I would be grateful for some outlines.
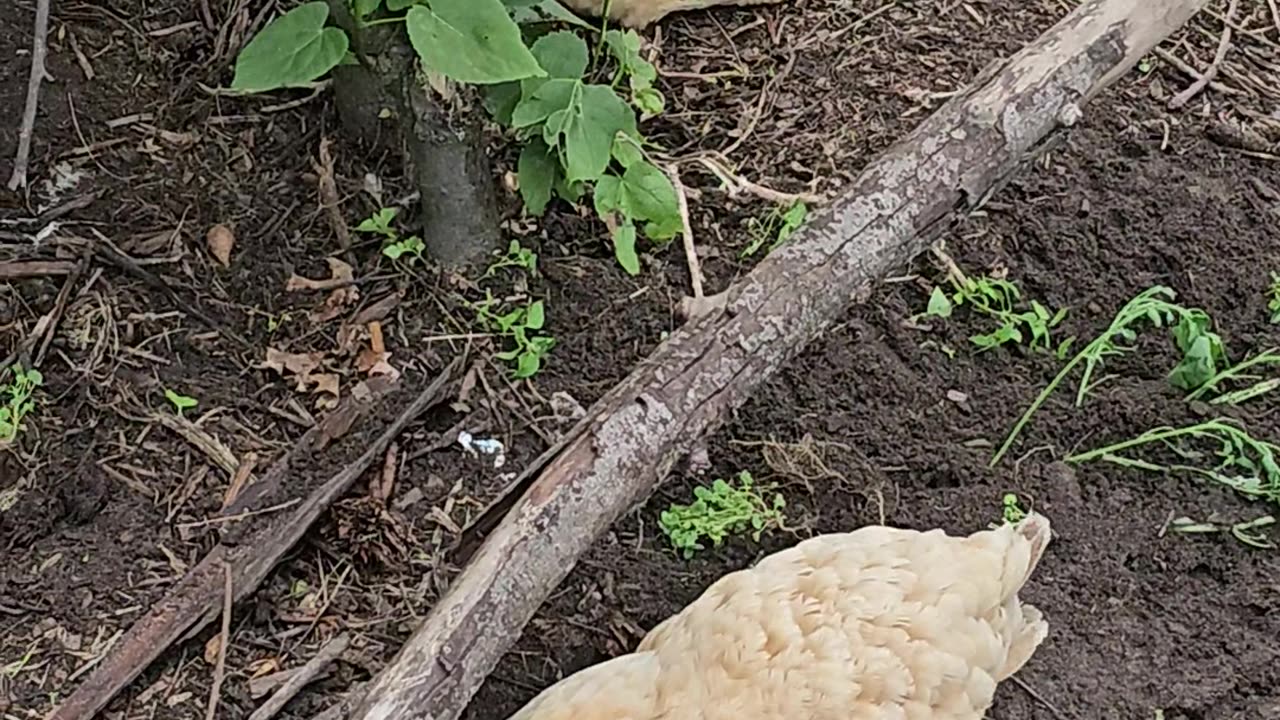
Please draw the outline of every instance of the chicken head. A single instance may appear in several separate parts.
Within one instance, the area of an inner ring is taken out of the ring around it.
[[[744,6],[781,3],[786,0],[611,0],[608,7],[610,20],[628,28],[639,29],[656,22],[671,13],[708,8],[718,6]],[[604,11],[607,0],[561,0],[576,11],[596,17],[600,17]]]
[[[546,689],[508,720],[981,720],[992,702],[997,684],[1022,668],[1047,636],[1048,625],[1038,610],[1017,597],[1051,541],[1050,522],[1042,515],[1032,514],[1020,522],[964,536],[873,526],[846,533],[818,536],[767,557],[753,567],[723,576],[685,609],[654,627],[634,652],[582,670]]]

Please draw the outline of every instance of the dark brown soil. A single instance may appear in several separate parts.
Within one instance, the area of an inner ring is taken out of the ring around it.
[[[406,387],[289,482],[301,489],[348,463],[469,340],[468,284],[426,268],[394,268],[367,242],[354,251],[360,298],[329,320],[309,318],[325,296],[283,290],[292,273],[323,279],[336,243],[316,200],[314,160],[320,138],[333,138],[344,215],[352,226],[381,204],[362,189],[366,172],[382,180],[384,204],[407,194],[399,163],[342,142],[328,94],[281,112],[268,107],[306,92],[247,99],[212,96],[198,86],[226,86],[230,53],[202,23],[199,4],[121,1],[56,7],[29,195],[0,192],[0,259],[80,259],[80,239],[107,239],[153,275],[149,282],[95,256],[78,278],[44,363],[40,409],[0,467],[0,598],[0,715],[40,718],[84,676],[82,670],[210,548],[214,536],[201,522],[220,508],[231,475],[149,415],[169,412],[165,388],[200,399],[186,414],[239,458],[255,452],[260,473],[325,409],[262,364],[266,349],[322,353],[345,393],[362,377],[338,335],[359,310],[399,293],[383,328]],[[876,523],[968,533],[999,518],[1001,495],[1013,491],[1053,519],[1056,541],[1026,594],[1049,616],[1051,637],[988,714],[994,720],[1280,718],[1280,555],[1219,534],[1191,535],[1169,530],[1177,516],[1231,525],[1275,510],[1185,476],[1062,461],[1070,453],[1125,439],[1156,426],[1199,423],[1221,408],[1187,401],[1164,379],[1177,357],[1165,331],[1146,331],[1131,354],[1107,362],[1104,381],[1076,409],[1074,377],[1040,411],[1003,464],[988,468],[993,449],[1062,363],[1045,353],[975,350],[966,337],[989,326],[963,309],[947,322],[918,318],[942,272],[926,258],[892,278],[768,383],[709,444],[710,471],[673,476],[647,505],[618,523],[574,570],[471,704],[468,719],[500,720],[560,676],[632,648],[643,632],[693,599],[714,579],[805,536]],[[456,572],[445,553],[462,527],[568,424],[548,407],[556,392],[589,406],[679,325],[673,309],[688,285],[679,247],[651,248],[640,277],[627,278],[611,260],[602,226],[560,206],[520,238],[539,251],[541,271],[528,292],[546,301],[557,346],[532,384],[510,384],[483,341],[471,342],[479,371],[468,399],[436,409],[398,441],[404,457],[389,506],[377,505],[364,482],[330,511],[250,600],[237,605],[218,717],[244,718],[260,703],[248,679],[297,666],[343,629],[355,636],[354,649],[278,717],[308,718],[388,660]],[[1005,274],[1032,299],[1071,310],[1056,337],[1088,342],[1133,294],[1158,283],[1211,314],[1235,360],[1280,343],[1265,304],[1271,270],[1280,271],[1280,161],[1213,143],[1206,132],[1241,123],[1265,135],[1280,96],[1276,42],[1266,2],[1240,2],[1245,27],[1223,80],[1247,92],[1230,98],[1211,91],[1177,114],[1163,105],[1187,80],[1158,62],[1121,80],[1057,149],[944,239],[946,251],[969,274]],[[1061,4],[798,2],[767,9],[681,15],[663,23],[659,57],[671,110],[649,132],[677,154],[721,150],[745,178],[789,192],[834,190],[990,61],[1018,49],[1061,15]],[[744,470],[783,487],[791,532],[775,532],[684,561],[666,547],[655,516],[697,484]],[[107,717],[202,718],[210,684],[209,630],[174,647],[111,705]],[[747,271],[748,221],[770,210],[763,200],[725,198],[713,177],[690,170],[692,222],[713,292]],[[53,307],[65,276],[0,286],[0,353],[17,347]],[[1206,15],[1165,47],[1200,66],[1211,54],[1222,24]],[[1271,394],[1230,410],[1257,438],[1280,438],[1280,399]],[[440,434],[465,419],[464,428],[505,442],[506,466],[467,456]],[[0,56],[0,107],[21,108],[28,59],[9,51]],[[24,0],[0,30],[0,48],[26,48],[34,5]],[[237,234],[232,266],[223,269],[205,251],[205,231],[220,222]],[[37,246],[43,210],[97,192]],[[215,25],[252,23],[266,5],[255,1],[214,9]],[[59,162],[88,176],[52,200],[43,184]],[[17,112],[0,127],[0,180],[8,180]],[[497,293],[520,293],[523,281],[514,275],[484,282]],[[71,45],[71,35],[95,74],[88,80]]]

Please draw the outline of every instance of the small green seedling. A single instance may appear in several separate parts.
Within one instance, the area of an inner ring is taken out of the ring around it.
[[[988,277],[970,278],[954,270],[947,277],[954,291],[949,295],[938,286],[933,289],[924,315],[942,318],[951,318],[955,307],[967,305],[977,312],[993,319],[998,325],[993,332],[971,336],[970,341],[984,351],[1009,343],[1020,344],[1025,341],[1031,349],[1050,349],[1052,345],[1050,333],[1066,316],[1068,310],[1064,307],[1053,314],[1039,301],[1031,300],[1027,310],[1016,310],[1021,301],[1021,292],[1016,284],[1006,280]]]
[[[417,236],[402,237],[392,224],[398,213],[396,208],[382,208],[363,221],[354,229],[359,232],[381,235],[384,239],[384,244],[382,248],[382,254],[393,261],[399,260],[403,257],[408,256],[410,262],[422,259],[425,246],[424,242]]]
[[[544,357],[554,346],[556,341],[553,337],[537,334],[545,325],[545,307],[543,301],[539,300],[501,314],[496,314],[489,309],[498,303],[490,294],[485,301],[473,305],[479,322],[486,330],[511,339],[516,347],[496,354],[497,358],[514,364],[514,377],[519,378],[532,377],[540,371]]]
[[[699,551],[706,549],[701,539],[709,540],[713,547],[720,547],[727,536],[749,532],[756,542],[766,529],[784,528],[784,513],[785,501],[781,494],[775,493],[771,500],[766,500],[763,493],[773,488],[757,488],[750,472],[743,470],[738,475],[738,484],[736,488],[722,479],[716,479],[710,487],[700,486],[694,488],[694,502],[687,505],[674,504],[660,514],[659,525],[674,547],[686,559],[690,559]]]
[[[494,275],[501,269],[509,267],[518,268],[523,270],[532,276],[537,276],[537,254],[533,251],[523,247],[518,240],[511,240],[506,253],[494,263],[487,268],[484,277],[490,277]]]
[[[1198,522],[1186,517],[1176,518],[1170,522],[1170,530],[1186,534],[1200,534],[1228,532],[1241,543],[1260,549],[1269,550],[1277,546],[1260,530],[1276,524],[1277,520],[1273,515],[1267,515],[1251,520],[1232,523],[1228,526],[1213,522]]]
[[[25,369],[16,365],[12,367],[13,377],[6,385],[0,387],[0,397],[3,397],[3,405],[0,405],[0,445],[12,442],[24,428],[23,421],[35,408],[35,403],[32,397],[36,389],[44,384],[42,374],[36,369]]]
[[[1269,312],[1269,319],[1271,324],[1280,324],[1280,273],[1272,272],[1271,274],[1272,282],[1268,289],[1268,299],[1267,308]]]
[[[768,244],[765,254],[771,253],[786,242],[805,221],[809,210],[804,202],[798,201],[785,210],[775,207],[761,220],[754,218],[748,220],[748,233],[751,241],[742,251],[740,257],[745,258],[753,256],[763,247]]]
[[[1014,493],[1005,493],[1002,498],[1002,516],[1004,524],[1017,524],[1026,518],[1027,513],[1022,507],[1018,495]]]
[[[1211,330],[1211,318],[1200,308],[1188,308],[1173,302],[1177,295],[1172,289],[1162,286],[1154,286],[1135,296],[1114,317],[1109,327],[1069,361],[1040,393],[1020,418],[990,462],[993,467],[1007,453],[1015,439],[1033,415],[1076,367],[1083,364],[1084,370],[1077,391],[1075,405],[1081,406],[1087,393],[1096,385],[1090,382],[1107,357],[1121,356],[1132,352],[1137,335],[1135,328],[1144,320],[1157,327],[1169,327],[1182,359],[1168,376],[1170,383],[1179,389],[1194,390],[1211,381],[1218,374],[1218,368],[1227,362],[1227,351],[1222,338]]]
[[[177,414],[181,416],[184,410],[192,408],[197,406],[198,400],[192,397],[179,394],[171,389],[164,389],[165,396],[175,408]]]

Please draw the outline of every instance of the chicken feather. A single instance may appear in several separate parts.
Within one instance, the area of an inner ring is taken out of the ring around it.
[[[761,560],[755,567],[724,575],[684,610],[655,626],[633,652],[581,670],[546,689],[508,720],[980,720],[992,702],[997,684],[1020,670],[1047,635],[1048,625],[1039,610],[1017,598],[1051,540],[1050,522],[1043,515],[1032,514],[1020,522],[956,538],[936,529],[925,532],[877,526],[812,538]]]

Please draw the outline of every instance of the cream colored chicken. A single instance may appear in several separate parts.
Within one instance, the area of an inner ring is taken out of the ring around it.
[[[654,627],[634,652],[579,671],[542,692],[509,720],[980,720],[991,704],[997,684],[1020,669],[1044,639],[1049,627],[1038,610],[1017,597],[1050,542],[1050,522],[1034,513],[1020,523],[961,537],[878,526],[813,538],[763,559],[755,567],[725,575],[683,611]]]
[[[649,25],[672,13],[721,6],[746,6],[781,3],[786,0],[611,0],[608,5],[609,9],[609,19],[626,27],[638,29]],[[578,12],[597,17],[602,16],[607,0],[561,0],[567,5]]]

